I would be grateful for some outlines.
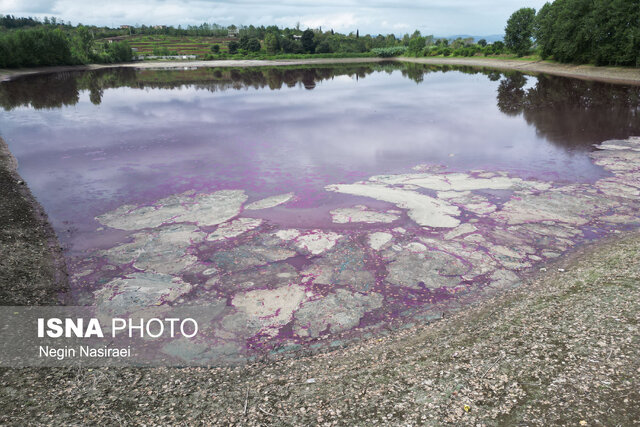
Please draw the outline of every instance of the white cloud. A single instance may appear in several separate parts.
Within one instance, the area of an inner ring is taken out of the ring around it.
[[[0,10],[4,16],[4,14],[10,14],[17,15],[33,13],[38,14],[53,12],[54,8],[55,2],[50,0],[0,0]]]
[[[316,0],[286,0],[275,2],[267,2],[259,0],[110,0],[0,0],[0,10],[8,14],[41,16],[50,15],[75,23],[103,25],[140,24],[190,25],[205,22],[214,22],[225,25],[265,25],[294,26],[298,21],[304,27],[334,29],[345,33],[359,29],[361,33],[411,32],[417,28],[424,34],[448,35],[463,34],[484,35],[502,33],[507,19],[512,12],[521,7],[541,7],[546,0],[425,0],[409,1],[373,0],[365,2],[352,0],[328,0],[320,2]]]
[[[360,21],[353,13],[341,13],[326,16],[316,15],[301,17],[300,22],[302,27],[317,28],[322,27],[326,30],[331,28],[338,31],[349,31],[355,29]]]

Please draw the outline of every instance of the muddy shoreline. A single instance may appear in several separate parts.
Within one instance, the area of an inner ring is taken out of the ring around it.
[[[0,138],[0,212],[0,252],[2,256],[0,262],[0,305],[56,305],[65,302],[68,285],[68,280],[63,254],[54,231],[48,220],[44,210],[33,196],[28,187],[17,172],[17,161],[10,152],[4,140]]]
[[[361,342],[350,347],[308,357],[230,368],[0,369],[0,421],[7,425],[69,425],[116,422],[127,425],[188,424],[227,425],[398,425],[632,425],[640,414],[637,407],[640,374],[638,328],[640,254],[640,235],[633,233],[584,246],[523,286],[495,296],[441,320]]]
[[[96,64],[77,66],[46,67],[11,70],[0,70],[0,81],[10,80],[25,75],[57,72],[99,69],[121,67],[146,69],[150,68],[181,69],[185,67],[249,67],[272,66],[310,65],[373,63],[392,61],[437,65],[466,66],[518,71],[528,74],[534,74],[541,73],[574,78],[620,84],[635,85],[640,85],[640,69],[623,67],[598,67],[591,65],[581,65],[563,64],[545,61],[530,61],[478,58],[402,58],[330,58],[287,60],[225,60],[203,61],[154,61],[104,65]]]

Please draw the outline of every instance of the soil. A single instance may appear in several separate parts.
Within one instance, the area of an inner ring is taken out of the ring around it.
[[[542,73],[582,79],[633,85],[640,85],[640,68],[620,67],[598,67],[591,65],[583,65],[563,64],[546,61],[530,61],[489,58],[401,58],[329,58],[286,60],[236,60],[190,61],[149,61],[120,64],[59,67],[49,67],[13,70],[0,70],[0,81],[8,80],[23,75],[48,72],[54,72],[74,70],[87,70],[117,67],[148,68],[221,67],[242,67],[331,64],[360,63],[373,63],[393,60],[399,61],[438,65],[468,66],[498,69],[515,70],[528,74]]]
[[[469,66],[508,70],[515,70],[527,74],[535,74],[540,73],[589,80],[631,85],[640,85],[640,68],[624,67],[604,67],[589,65],[564,64],[547,61],[537,61],[515,60],[493,58],[402,58],[401,60],[407,62],[438,65]]]

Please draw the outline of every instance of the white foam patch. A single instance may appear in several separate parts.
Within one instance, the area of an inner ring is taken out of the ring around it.
[[[345,184],[332,185],[324,187],[329,191],[360,196],[369,197],[374,199],[391,203],[402,209],[407,209],[410,218],[423,227],[446,228],[452,228],[457,226],[461,223],[456,217],[461,214],[458,208],[445,201],[410,190],[399,189],[376,183],[369,182],[367,183]]]
[[[256,228],[260,226],[264,222],[260,219],[250,218],[240,218],[229,222],[221,224],[216,230],[207,236],[206,241],[218,241],[233,238]]]
[[[247,197],[243,190],[223,190],[208,194],[195,194],[191,191],[161,199],[150,206],[137,207],[130,205],[126,205],[95,218],[102,224],[116,229],[129,230],[137,230],[147,228],[154,228],[164,224],[190,222],[203,226],[218,225],[238,215]]]
[[[288,323],[292,318],[293,312],[299,307],[306,297],[306,293],[303,287],[296,285],[291,285],[273,289],[255,290],[235,295],[231,303],[246,314],[249,322],[259,324],[262,332],[272,336],[276,335],[280,327]]]
[[[371,181],[394,185],[415,185],[427,189],[439,191],[465,191],[489,189],[494,190],[503,190],[529,188],[540,190],[545,190],[551,187],[549,183],[534,181],[526,181],[520,178],[513,178],[505,176],[498,176],[490,178],[476,178],[464,173],[435,174],[425,173],[417,174],[383,175],[375,176],[370,178]]]
[[[369,246],[375,250],[379,250],[385,245],[392,240],[393,236],[392,234],[384,232],[376,232],[369,234],[368,238]]]
[[[289,201],[294,197],[294,193],[287,193],[285,194],[273,196],[251,203],[245,206],[245,210],[258,210],[271,208],[280,205]]]
[[[364,206],[357,206],[353,208],[340,208],[331,211],[332,219],[333,222],[342,224],[347,223],[390,223],[397,220],[399,216],[394,214],[374,211]]]

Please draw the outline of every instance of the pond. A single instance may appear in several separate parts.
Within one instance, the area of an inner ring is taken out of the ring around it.
[[[0,84],[0,131],[19,163],[19,171],[45,210],[65,250],[75,305],[94,305],[106,315],[130,313],[142,306],[194,305],[207,307],[209,328],[186,347],[169,343],[160,350],[179,361],[235,362],[281,351],[336,346],[395,327],[435,318],[490,293],[516,286],[541,268],[586,241],[636,227],[640,221],[640,142],[631,136],[640,135],[640,88],[549,76],[389,62],[372,65],[264,68],[210,68],[167,70],[120,68],[29,76]]]

